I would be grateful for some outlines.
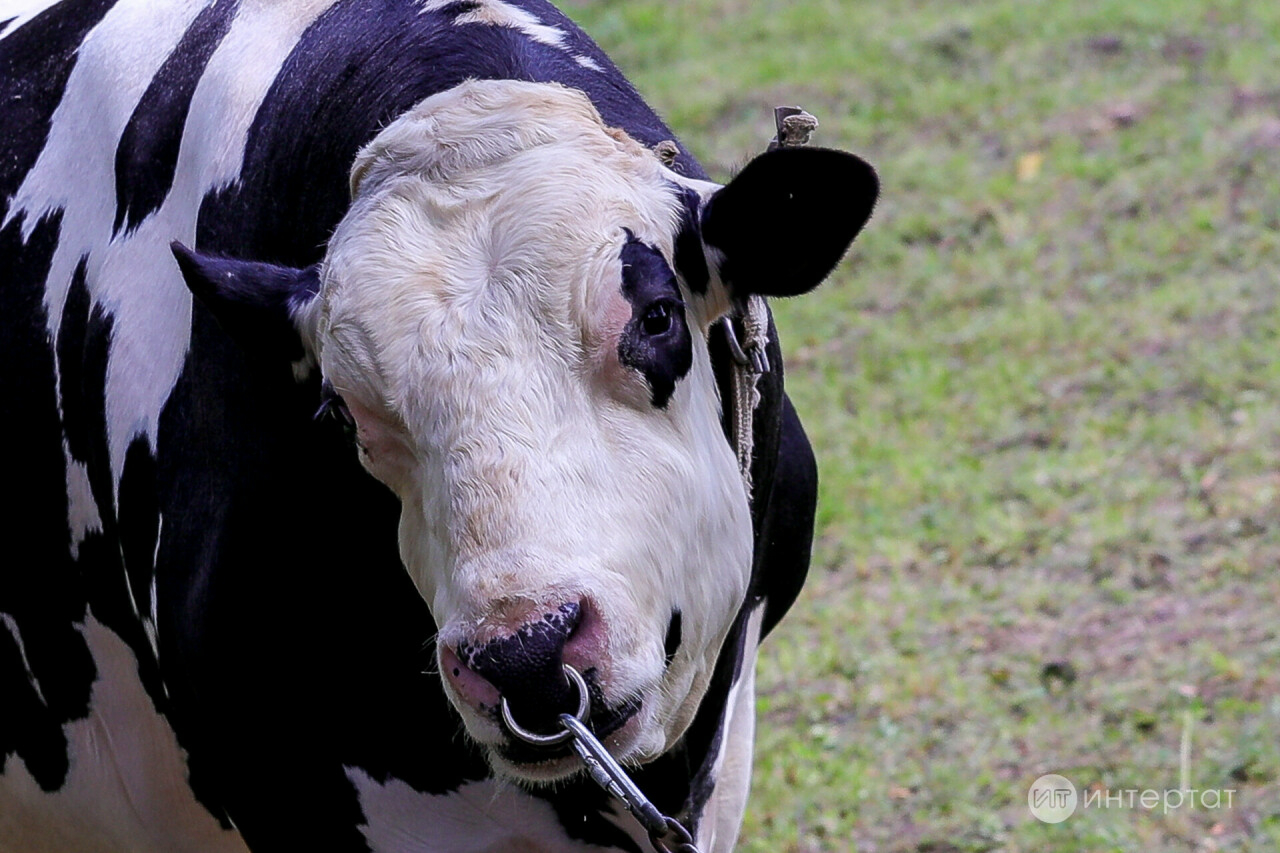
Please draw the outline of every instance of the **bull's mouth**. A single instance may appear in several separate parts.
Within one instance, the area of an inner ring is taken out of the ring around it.
[[[603,740],[621,729],[642,708],[642,699],[635,697],[615,705],[607,705],[599,684],[598,672],[594,667],[581,674],[587,688],[588,726],[599,740]],[[492,713],[495,722],[506,734],[506,740],[492,747],[497,756],[516,767],[530,767],[559,761],[573,755],[568,739],[549,745],[534,744],[522,739],[512,732],[503,722],[497,708]]]

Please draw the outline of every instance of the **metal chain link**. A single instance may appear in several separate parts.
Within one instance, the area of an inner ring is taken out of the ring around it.
[[[648,833],[652,844],[658,853],[699,853],[689,831],[674,818],[663,814],[645,795],[584,723],[572,715],[562,713],[560,720],[565,729],[572,733],[571,745],[583,761],[592,779],[632,813]]]
[[[517,724],[505,697],[501,699],[501,720],[514,737],[536,746],[550,746],[570,740],[572,747],[582,760],[591,778],[609,794],[623,804],[639,822],[648,834],[656,853],[699,853],[690,832],[674,818],[663,814],[643,793],[586,725],[589,709],[587,685],[581,675],[571,666],[563,665],[568,680],[579,692],[579,705],[576,714],[560,714],[561,731],[547,735],[532,732]]]

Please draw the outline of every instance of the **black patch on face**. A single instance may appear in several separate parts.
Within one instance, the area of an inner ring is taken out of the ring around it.
[[[701,197],[690,188],[680,188],[682,207],[681,220],[674,247],[674,262],[677,270],[693,293],[701,295],[706,292],[710,278],[703,247],[699,221],[699,212]]]
[[[217,0],[199,14],[152,80],[125,128],[116,151],[115,164],[117,198],[114,231],[132,230],[149,214],[159,208],[171,187],[183,132],[190,108],[191,98],[212,54],[229,29],[238,3],[233,0]]]
[[[672,613],[664,642],[664,665],[669,667],[679,648],[682,638],[682,615],[680,609],[674,609]]]
[[[621,363],[637,370],[644,376],[651,389],[651,402],[655,407],[665,408],[674,390],[676,382],[686,375],[692,364],[691,339],[675,275],[658,250],[637,240],[627,231],[628,239],[622,250],[622,293],[632,306],[632,316],[619,339],[618,354]]]

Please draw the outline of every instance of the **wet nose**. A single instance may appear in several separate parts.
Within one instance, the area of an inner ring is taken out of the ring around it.
[[[565,647],[574,635],[582,620],[582,606],[577,602],[562,604],[557,610],[523,626],[512,635],[487,642],[481,645],[459,644],[455,653],[465,666],[491,683],[508,703],[515,719],[525,728],[537,732],[558,730],[558,714],[575,711],[579,701],[577,690],[564,673],[563,660]]]

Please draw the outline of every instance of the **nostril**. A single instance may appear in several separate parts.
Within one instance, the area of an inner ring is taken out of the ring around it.
[[[680,646],[682,638],[682,614],[678,608],[673,610],[664,641],[664,666],[670,666]]]
[[[456,649],[457,658],[468,668],[491,683],[513,708],[521,720],[531,725],[553,725],[559,713],[573,710],[577,700],[572,685],[563,672],[564,648],[582,623],[583,606],[572,601],[524,625],[512,635],[478,645],[460,644]]]

